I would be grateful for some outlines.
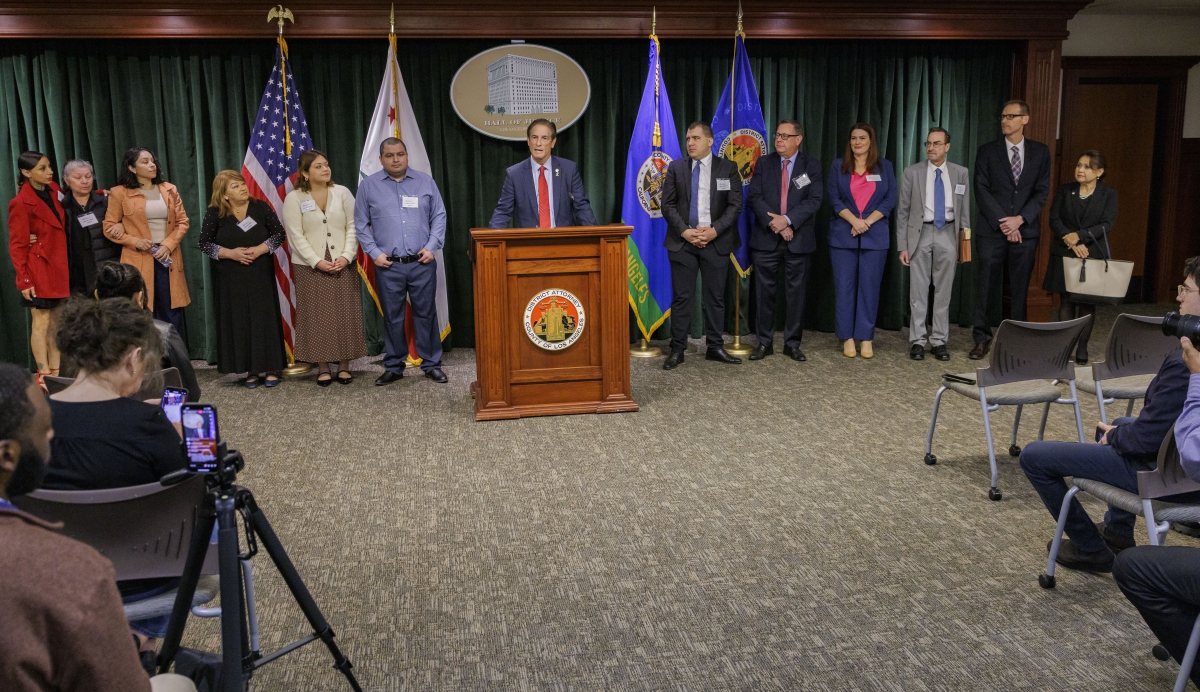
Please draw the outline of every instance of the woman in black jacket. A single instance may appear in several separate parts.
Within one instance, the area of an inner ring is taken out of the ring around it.
[[[98,268],[106,262],[119,262],[121,246],[108,239],[103,232],[102,223],[107,211],[108,199],[107,194],[95,188],[93,167],[88,161],[76,159],[70,161],[64,166],[62,179],[69,192],[63,198],[63,205],[67,218],[70,284],[72,294],[92,295]]]
[[[1118,213],[1118,199],[1116,191],[1102,182],[1106,164],[1105,158],[1099,151],[1089,150],[1080,157],[1075,168],[1076,182],[1066,184],[1059,188],[1050,211],[1049,222],[1054,234],[1050,247],[1051,255],[1042,289],[1059,295],[1058,320],[1073,319],[1086,314],[1095,315],[1095,305],[1070,301],[1067,294],[1063,261],[1064,257],[1095,258],[1110,258],[1106,235],[1110,234]],[[1087,345],[1091,330],[1090,324],[1079,340],[1075,355],[1076,364],[1088,363]]]

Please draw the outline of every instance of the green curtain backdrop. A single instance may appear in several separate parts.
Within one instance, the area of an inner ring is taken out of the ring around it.
[[[10,199],[16,188],[16,156],[27,148],[45,152],[57,171],[72,157],[93,161],[100,186],[112,186],[122,152],[134,145],[155,149],[168,179],[179,187],[193,227],[183,255],[194,303],[186,310],[189,345],[195,358],[216,358],[209,261],[196,248],[198,229],[217,170],[240,169],[252,120],[273,62],[274,41],[148,40],[81,40],[73,41],[7,41],[0,49],[0,141],[7,147],[0,170],[0,198]],[[997,113],[1008,94],[1014,45],[1000,42],[753,40],[747,42],[768,128],[781,118],[796,118],[808,127],[804,150],[827,164],[842,153],[850,124],[860,120],[875,125],[883,153],[898,169],[922,159],[925,130],[936,123],[952,132],[951,160],[971,167],[977,145],[998,135]],[[453,345],[471,346],[474,342],[471,268],[466,254],[470,228],[485,225],[498,197],[506,167],[528,155],[524,144],[499,141],[479,134],[459,120],[449,100],[449,84],[461,63],[500,41],[400,41],[399,60],[448,213],[446,258]],[[543,42],[577,59],[591,79],[592,98],[585,116],[559,136],[556,154],[578,161],[599,223],[619,221],[626,151],[647,69],[646,40]],[[365,129],[382,79],[387,43],[383,35],[377,40],[293,40],[289,48],[313,143],[329,155],[336,180],[354,190]],[[730,40],[663,40],[664,72],[680,134],[692,120],[709,121],[730,69],[733,46]],[[28,312],[20,307],[10,262],[0,260],[0,359],[28,364]],[[808,327],[832,331],[833,299],[828,255],[823,246],[828,206],[818,218],[819,247],[809,294]],[[896,330],[907,321],[907,275],[893,254],[885,274],[878,326]],[[959,268],[951,310],[954,321],[969,325],[975,301],[973,271],[969,266]],[[366,327],[375,352],[382,344],[377,318]],[[7,243],[7,215],[1,216],[0,235]]]

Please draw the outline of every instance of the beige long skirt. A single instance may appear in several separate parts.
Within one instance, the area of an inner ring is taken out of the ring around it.
[[[368,355],[363,328],[360,280],[353,263],[334,276],[301,264],[291,264],[296,296],[296,326],[294,359],[298,362],[319,363],[356,359]],[[327,248],[325,260],[332,261]]]

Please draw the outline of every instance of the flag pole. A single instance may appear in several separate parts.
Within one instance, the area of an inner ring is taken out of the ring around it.
[[[661,349],[650,345],[644,335],[637,346],[630,348],[630,356],[636,358],[652,358],[662,355]],[[659,132],[658,113],[658,94],[659,74],[661,58],[660,54],[656,50],[655,79],[655,121],[654,138],[651,146],[662,146]],[[650,39],[657,44],[656,27],[656,7],[652,7],[652,25]]]
[[[735,315],[733,335],[733,343],[726,348],[726,352],[734,356],[746,356],[752,353],[754,349],[748,345],[744,345],[741,341],[740,312],[741,293],[740,289],[743,277],[740,272],[735,271]],[[735,53],[732,70],[736,72],[737,56],[736,45],[738,36],[744,36],[742,20],[743,19],[742,6],[739,0],[737,19],[738,23],[735,35]],[[731,133],[733,129],[732,117],[734,109],[731,108]],[[731,78],[731,89],[737,82]],[[731,262],[735,261],[731,253]],[[731,93],[731,102],[734,97]]]

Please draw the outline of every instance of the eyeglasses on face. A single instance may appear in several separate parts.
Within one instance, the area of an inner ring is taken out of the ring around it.
[[[1200,291],[1200,288],[1190,288],[1185,285],[1177,285],[1177,297],[1181,297],[1188,293],[1195,291]]]
[[[948,144],[945,142],[933,142],[928,141],[924,142],[924,148],[931,148],[936,146],[940,147],[941,146],[945,146]]]
[[[801,136],[797,134],[793,134],[781,133],[778,132],[774,134],[775,139],[782,139],[786,140],[792,138],[799,137]]]
[[[1003,121],[1011,121],[1017,118],[1023,117],[1025,116],[1019,113],[1017,114],[1001,114],[1000,119]]]

